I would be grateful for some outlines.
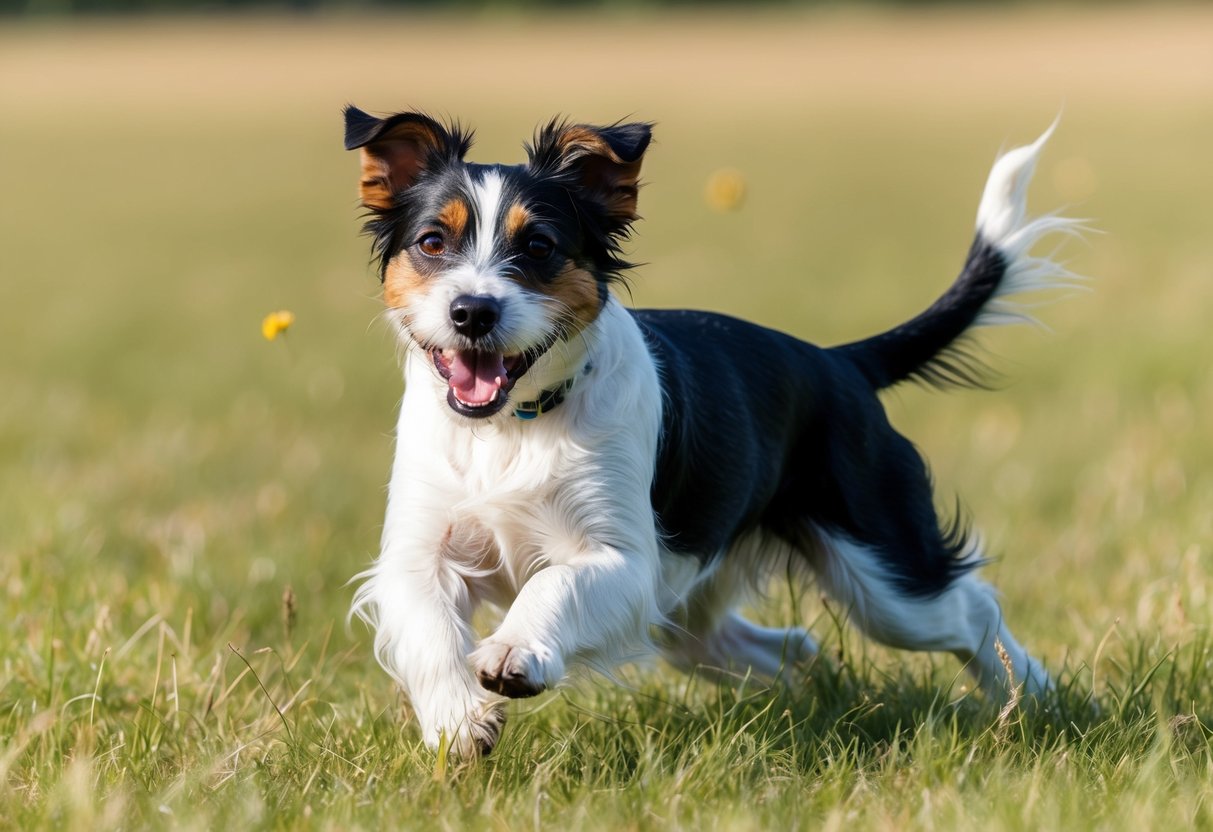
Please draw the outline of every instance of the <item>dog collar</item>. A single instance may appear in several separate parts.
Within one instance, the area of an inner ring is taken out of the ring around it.
[[[573,388],[578,376],[573,376],[555,387],[542,391],[536,400],[516,403],[514,411],[515,418],[525,420],[531,420],[558,407]],[[592,365],[587,363],[580,375],[588,374],[592,370]]]

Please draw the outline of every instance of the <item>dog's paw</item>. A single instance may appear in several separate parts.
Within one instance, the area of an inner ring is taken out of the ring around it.
[[[486,709],[485,713],[479,718],[468,722],[462,747],[456,749],[460,756],[467,758],[487,755],[493,751],[501,736],[506,720],[505,709],[499,705],[495,705]]]
[[[425,737],[426,744],[435,750],[441,750],[443,737],[447,736],[449,753],[454,757],[462,759],[469,759],[490,754],[500,739],[506,720],[505,709],[499,704],[486,704],[477,713],[468,715],[446,728],[430,730]]]
[[[469,657],[481,686],[488,690],[510,698],[520,698],[531,697],[543,692],[548,686],[545,678],[543,663],[535,652],[519,646],[487,640]]]

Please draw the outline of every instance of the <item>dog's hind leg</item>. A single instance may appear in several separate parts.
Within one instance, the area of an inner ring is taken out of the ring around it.
[[[748,673],[765,681],[786,678],[787,674],[812,662],[818,655],[818,645],[804,628],[767,628],[754,624],[733,609],[711,622],[711,627],[687,629],[670,634],[663,644],[662,652],[669,662],[685,672],[700,672],[717,679],[743,676]]]
[[[909,650],[950,652],[958,657],[988,695],[1003,701],[1020,685],[1028,695],[1040,694],[1053,687],[1050,678],[1040,663],[1030,656],[1012,635],[1005,622],[993,588],[970,573],[962,574],[936,593],[925,595],[912,593],[898,586],[881,557],[871,548],[841,536],[821,533],[812,558],[824,590],[844,607],[850,617],[867,635],[886,645]]]
[[[711,576],[690,593],[677,625],[664,630],[661,644],[663,656],[674,666],[686,672],[698,672],[719,680],[751,675],[765,681],[788,678],[789,674],[810,664],[819,654],[818,645],[807,631],[800,627],[776,628],[759,626],[743,617],[736,608],[746,597],[756,594],[756,582],[776,558],[761,553],[758,538],[740,541]]]

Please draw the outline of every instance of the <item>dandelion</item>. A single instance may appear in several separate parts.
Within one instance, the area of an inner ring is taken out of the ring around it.
[[[727,168],[716,171],[709,177],[705,186],[704,197],[709,206],[720,212],[737,211],[741,206],[745,196],[746,186],[745,179],[739,171]]]
[[[269,314],[262,320],[262,333],[266,340],[274,340],[281,334],[285,333],[294,322],[295,316],[291,311],[281,310]]]

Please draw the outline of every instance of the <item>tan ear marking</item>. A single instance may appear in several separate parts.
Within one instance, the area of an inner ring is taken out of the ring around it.
[[[550,140],[567,166],[578,168],[583,188],[599,199],[611,217],[625,224],[638,218],[637,209],[640,171],[650,135],[648,125],[620,125],[604,128],[595,128],[588,125],[565,125],[554,128]],[[616,148],[621,133],[630,134],[632,146],[625,159]]]
[[[470,146],[472,136],[461,131],[457,125],[449,130],[431,118],[420,113],[407,112],[380,119],[363,112],[352,105],[345,110],[346,128],[345,146],[347,150],[360,149],[361,169],[359,187],[363,205],[375,211],[385,211],[393,207],[398,193],[412,186],[422,171],[430,165],[445,161],[460,161]]]
[[[409,123],[388,131],[384,135],[361,149],[362,175],[360,190],[363,203],[368,207],[377,210],[385,210],[393,206],[396,192],[410,187],[426,163],[426,157],[430,150],[440,139],[430,130],[415,124]]]

